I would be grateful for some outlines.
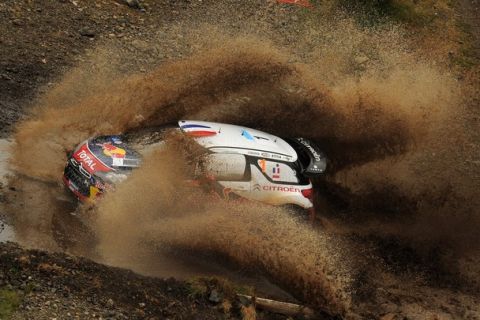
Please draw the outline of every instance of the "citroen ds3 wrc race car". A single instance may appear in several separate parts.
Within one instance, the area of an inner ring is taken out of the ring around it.
[[[293,138],[285,139],[257,130],[234,125],[210,122],[181,120],[173,128],[193,138],[195,142],[206,149],[206,154],[198,160],[197,166],[202,168],[199,172],[206,173],[212,182],[212,191],[226,198],[237,197],[274,205],[294,205],[307,209],[313,208],[311,178],[318,176],[325,172],[327,163],[326,158],[316,145],[304,138]],[[142,155],[147,146],[161,148],[163,138],[151,139],[157,132],[149,132],[147,140],[143,135],[100,136],[91,138],[83,142],[71,153],[64,171],[63,182],[81,201],[92,201],[128,177],[133,170],[141,165]],[[200,178],[194,174],[193,180]]]

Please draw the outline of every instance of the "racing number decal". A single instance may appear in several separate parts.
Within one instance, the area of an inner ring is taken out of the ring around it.
[[[257,165],[260,169],[264,176],[265,176],[271,181],[277,183],[298,184],[299,180],[297,176],[296,171],[287,164],[275,161],[274,160],[258,159],[257,161]]]

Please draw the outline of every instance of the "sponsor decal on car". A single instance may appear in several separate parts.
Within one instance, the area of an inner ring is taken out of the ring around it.
[[[97,144],[102,147],[103,153],[107,156],[114,158],[125,158],[126,153],[125,149],[117,147],[110,143],[105,143],[101,144]]]
[[[83,168],[87,170],[91,174],[97,171],[102,171],[107,172],[112,169],[105,165],[92,154],[88,148],[86,143],[81,146],[79,150],[73,154],[73,158],[80,163]]]
[[[278,186],[268,185],[264,185],[263,187],[262,185],[262,190],[267,191],[272,191],[289,192],[293,192],[297,193],[302,191],[299,188],[286,186]]]
[[[273,173],[272,176],[273,179],[279,179],[281,178],[280,173],[280,167],[278,163],[272,168]]]
[[[261,154],[260,152],[256,151],[248,151],[247,154],[249,155],[256,156],[260,156]]]
[[[302,191],[299,188],[291,186],[282,186],[266,185],[254,184],[253,189],[255,191],[274,191],[294,193],[299,193]]]
[[[77,155],[80,161],[83,165],[87,165],[85,166],[91,170],[88,171],[95,171],[95,167],[97,163],[96,163],[92,157],[90,157],[85,150],[81,150]]]
[[[247,130],[243,129],[241,135],[247,139],[248,140],[252,141],[256,140],[254,138]]]
[[[122,148],[116,146],[110,143],[105,143],[101,144],[96,144],[100,146],[101,146],[104,154],[112,158],[112,165],[115,166],[123,166],[124,162],[124,159],[126,155],[126,150]]]
[[[298,138],[298,141],[302,144],[310,151],[313,156],[316,162],[321,161],[321,155],[312,147],[308,141],[302,138]]]
[[[270,160],[260,159],[259,161],[258,159],[258,164],[262,172],[267,174],[270,178],[274,180],[278,180],[281,179],[281,171],[280,164]]]
[[[99,195],[100,193],[100,189],[94,186],[90,186],[90,198],[93,199]]]

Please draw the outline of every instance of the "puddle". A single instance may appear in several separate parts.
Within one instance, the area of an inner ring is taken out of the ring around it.
[[[0,139],[0,185],[4,186],[6,182],[5,176],[8,174],[8,169],[7,162],[9,155],[9,148],[12,142],[6,139]],[[13,241],[15,240],[15,236],[14,231],[12,226],[8,225],[5,221],[5,213],[3,208],[0,203],[0,242]],[[0,202],[2,198],[1,192],[2,192],[0,188]]]
[[[13,228],[9,225],[2,222],[0,222],[0,243],[11,241],[15,241],[15,236]]]
[[[4,183],[5,181],[5,176],[8,172],[7,161],[9,157],[9,153],[10,151],[9,149],[12,144],[13,143],[9,140],[5,139],[0,139],[0,183]]]
[[[250,272],[241,267],[231,264],[225,265],[223,260],[207,256],[194,256],[187,253],[163,254],[159,252],[152,252],[150,257],[146,252],[140,264],[131,262],[130,257],[126,257],[126,261],[117,261],[112,265],[127,268],[144,275],[156,277],[174,277],[178,279],[188,280],[200,276],[214,276],[226,278],[235,283],[241,283],[256,288],[257,293],[262,295],[280,300],[296,302],[290,294],[271,282],[265,277],[252,271]],[[10,148],[13,142],[6,139],[0,139],[0,183],[6,188],[6,180],[5,176],[9,174],[8,161],[10,154]],[[12,226],[7,224],[5,218],[9,216],[1,204],[2,194],[2,188],[0,188],[0,243],[10,241],[16,241],[15,231]],[[66,213],[73,208],[62,208],[59,212]],[[60,206],[65,205],[65,202],[61,202]]]

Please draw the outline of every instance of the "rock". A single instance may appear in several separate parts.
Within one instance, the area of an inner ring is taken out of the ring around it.
[[[221,296],[216,289],[213,289],[210,294],[208,299],[210,302],[217,303],[221,302],[223,300]]]
[[[363,64],[369,61],[370,60],[367,56],[363,55],[362,55],[355,57],[354,61],[356,62],[354,63],[361,65],[359,64]]]
[[[124,0],[125,4],[127,4],[129,7],[137,9],[141,9],[143,8],[139,1],[137,0]]]
[[[392,303],[388,302],[384,303],[383,302],[380,306],[380,311],[381,309],[384,314],[396,313],[397,312],[399,308],[397,304]]]
[[[23,26],[24,23],[23,22],[21,19],[16,19],[12,20],[12,23],[16,26]]]
[[[393,320],[397,319],[397,316],[396,315],[392,313],[389,313],[384,315],[379,319],[382,320]]]
[[[6,74],[0,74],[0,79],[2,79],[8,81],[13,81],[13,78]]]
[[[95,37],[95,31],[92,29],[86,27],[81,29],[80,28],[79,32],[81,36],[89,37],[91,38]]]
[[[132,46],[137,49],[140,50],[145,50],[149,49],[149,44],[145,41],[137,40],[133,40],[132,42]]]
[[[13,67],[6,67],[5,70],[12,73],[18,73],[18,69],[17,69]]]

